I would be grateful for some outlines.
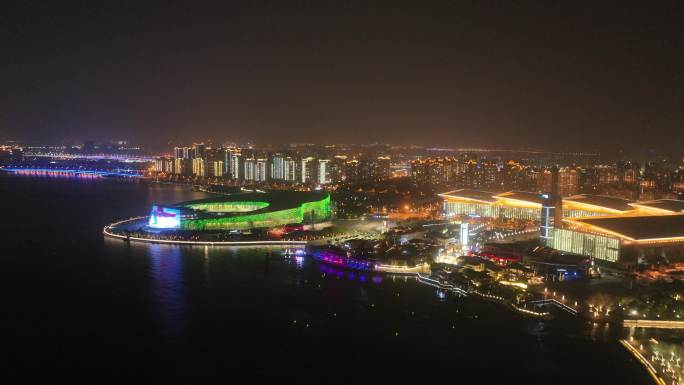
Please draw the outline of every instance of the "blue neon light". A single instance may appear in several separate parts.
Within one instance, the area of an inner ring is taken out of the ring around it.
[[[37,168],[0,168],[0,170],[15,173],[33,172],[40,173],[64,173],[89,175],[108,176],[135,177],[140,177],[136,170],[128,170],[116,169],[112,171],[95,171],[91,170],[69,169],[59,169]]]

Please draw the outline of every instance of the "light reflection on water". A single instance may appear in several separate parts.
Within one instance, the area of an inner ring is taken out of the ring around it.
[[[150,244],[149,249],[150,272],[151,278],[151,293],[153,301],[157,306],[157,310],[160,323],[167,335],[179,336],[184,328],[186,321],[185,316],[188,312],[189,304],[186,293],[186,287],[183,272],[183,255],[180,247],[169,247],[164,245]]]
[[[277,383],[278,379],[264,378],[264,373],[296,373],[309,383],[323,383],[332,376],[347,374],[338,383],[437,383],[446,373],[453,379],[485,376],[479,383],[531,383],[631,383],[644,371],[637,363],[626,361],[625,351],[614,343],[591,342],[589,324],[574,328],[573,323],[556,320],[546,323],[522,319],[497,305],[449,296],[441,302],[432,289],[405,277],[375,277],[359,272],[323,273],[318,264],[308,259],[289,261],[263,256],[271,250],[189,247],[128,243],[117,240],[102,240],[101,227],[113,221],[146,213],[153,202],[170,203],[200,198],[187,188],[92,180],[82,181],[11,178],[0,181],[0,191],[10,204],[6,208],[8,234],[17,234],[16,229],[49,238],[52,243],[9,239],[19,258],[3,253],[3,280],[22,288],[10,295],[7,320],[18,336],[30,336],[10,341],[6,350],[37,364],[16,371],[24,377],[29,370],[45,372],[91,370],[94,377],[126,370],[138,381],[145,373],[161,383],[173,375],[175,382],[210,382],[196,378],[204,373],[220,373],[228,383],[243,372],[256,377],[252,382]],[[51,220],[38,222],[48,205]],[[176,369],[186,368],[187,378],[176,377]],[[597,328],[594,334],[599,341],[603,328]],[[351,370],[330,370],[346,365]],[[363,377],[371,372],[381,378]],[[38,277],[28,283],[23,277]]]
[[[340,269],[321,263],[320,262],[319,267],[320,271],[325,274],[326,277],[346,278],[351,281],[356,281],[364,283],[368,281],[370,275],[370,281],[374,284],[381,284],[383,279],[381,275],[376,274],[372,274],[362,273],[344,269]]]

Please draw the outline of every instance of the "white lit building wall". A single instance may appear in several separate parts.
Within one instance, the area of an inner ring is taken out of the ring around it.
[[[565,252],[588,256],[603,260],[610,262],[618,262],[620,251],[620,239],[587,233],[579,231],[558,228],[553,230],[553,248]]]
[[[233,155],[235,155],[239,156],[240,154],[239,150],[235,148],[226,148],[222,151],[224,151],[224,176],[231,176],[233,172],[232,171],[232,165],[233,167],[232,161]]]
[[[206,163],[204,159],[200,158],[194,158],[192,161],[192,169],[193,175],[199,176],[203,177],[206,176]]]
[[[330,173],[329,164],[330,160],[324,159],[319,159],[318,162],[318,183],[322,185],[329,184],[330,182]]]
[[[446,201],[444,207],[446,216],[467,216],[491,218],[502,218],[525,220],[540,221],[540,209],[532,208],[525,208],[476,203],[456,202],[452,202]]]
[[[571,209],[564,209],[563,213],[563,217],[566,218],[577,218],[582,217],[601,216],[605,216],[606,214],[605,213],[588,211],[583,210]]]
[[[174,147],[174,158],[183,158],[183,149],[180,147]]]
[[[527,208],[513,207],[499,206],[499,217],[517,219],[523,220],[538,221],[540,220],[540,209],[536,208]]]
[[[267,159],[257,159],[255,165],[255,169],[254,180],[257,182],[265,182],[267,178],[266,169],[267,171]]]
[[[514,219],[531,220],[541,220],[541,216],[540,209],[530,208],[525,208],[506,206],[494,204],[488,204],[472,202],[456,202],[444,201],[444,208],[445,214],[449,215],[458,216],[465,215],[496,218],[501,217]],[[563,218],[570,218],[600,216],[604,216],[607,214],[596,211],[589,211],[574,209],[563,209]]]
[[[243,177],[245,181],[254,181],[256,176],[256,169],[256,160],[253,158],[247,158],[249,159],[244,159],[244,172]]]
[[[447,201],[445,205],[445,211],[448,216],[467,216],[488,217],[495,218],[499,216],[499,207],[493,205],[473,203],[459,202],[451,202]]]
[[[155,171],[159,172],[163,172],[164,170],[164,159],[162,158],[156,158],[155,161]]]
[[[314,159],[313,157],[308,157],[301,159],[301,169],[300,182],[303,183],[308,183],[312,181],[312,166]]]
[[[182,174],[183,170],[183,159],[181,158],[175,158],[174,161],[174,170],[176,174]]]
[[[292,181],[293,183],[296,179],[296,164],[295,160],[289,157],[288,157],[284,159],[283,164],[283,179],[287,181]]]
[[[466,222],[460,224],[460,241],[463,249],[466,249],[469,243],[469,224]]]
[[[204,158],[205,156],[206,150],[206,146],[202,143],[197,143],[193,145],[193,158]]]
[[[554,233],[556,209],[555,204],[549,202],[555,200],[549,199],[544,199],[544,203],[541,208],[540,237],[541,243],[549,247],[553,247],[553,235]],[[544,194],[544,198],[548,198],[548,195]]]
[[[213,176],[216,177],[222,177],[224,174],[224,162],[222,161],[213,161],[212,164],[212,168]]]
[[[284,155],[279,153],[272,156],[271,167],[271,178],[275,180],[285,180],[285,169],[284,171],[285,163]]]
[[[174,150],[174,157],[178,159],[190,159],[191,149],[190,147],[175,147]]]
[[[230,162],[229,171],[231,179],[236,180],[240,179],[242,173],[239,171],[241,170],[240,166],[240,162],[241,154],[238,152],[233,152],[230,156]]]
[[[561,168],[558,173],[558,191],[561,196],[570,196],[578,193],[579,187],[579,174],[577,170],[573,168]]]
[[[170,174],[174,172],[174,159],[172,158],[165,158],[164,161],[164,172]]]

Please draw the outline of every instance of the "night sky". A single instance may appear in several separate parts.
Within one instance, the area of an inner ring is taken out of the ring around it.
[[[0,139],[55,143],[125,139],[144,144],[205,140],[251,140],[257,143],[330,142],[363,143],[379,141],[401,144],[535,148],[566,150],[651,147],[677,151],[684,142],[684,6],[681,1],[602,2],[510,1],[417,2],[225,1],[213,7],[193,1],[156,3],[150,1],[118,2],[17,1],[0,4]]]

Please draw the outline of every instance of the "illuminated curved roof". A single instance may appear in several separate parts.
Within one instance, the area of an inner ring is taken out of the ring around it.
[[[565,221],[572,224],[579,225],[590,230],[617,236],[630,241],[643,242],[651,242],[684,241],[684,214],[677,214],[675,215],[622,216],[598,217],[571,219],[565,219]]]
[[[532,207],[541,206],[542,198],[539,193],[518,191],[512,191],[496,194],[484,191],[469,189],[460,189],[438,195],[447,199],[462,200],[471,201],[477,203],[509,205],[527,207]]]
[[[651,211],[663,213],[679,213],[684,212],[684,201],[680,200],[666,199],[661,199],[657,200],[631,203],[630,205],[637,208],[646,210]]]
[[[511,200],[519,201],[525,203],[536,205],[541,205],[543,200],[542,195],[538,193],[519,191],[511,191],[502,193],[495,196],[495,198],[501,198]]]
[[[580,194],[562,199],[564,210],[577,210],[586,213],[580,216],[599,215],[622,215],[629,216],[662,215],[684,213],[684,201],[668,199],[663,199],[645,202],[634,202],[625,198],[588,194]],[[496,194],[484,191],[469,189],[461,189],[439,194],[439,196],[448,200],[466,203],[494,205],[534,209],[541,206],[544,199],[541,194],[536,192],[512,191]],[[570,216],[578,216],[574,214]]]
[[[307,221],[316,222],[330,219],[330,194],[323,192],[307,192],[281,191],[268,193],[248,193],[219,196],[186,202],[175,205],[183,214],[180,224],[180,230],[236,230],[258,228],[268,228]]]
[[[329,193],[315,191],[311,192],[305,191],[277,191],[266,193],[242,193],[217,196],[203,199],[184,202],[174,205],[174,206],[210,212],[214,212],[233,213],[239,215],[248,212],[252,214],[264,213],[296,208],[308,202],[315,202],[323,200],[329,197]],[[234,209],[223,210],[219,209],[212,211],[211,206],[224,205],[228,207],[234,207]]]
[[[626,199],[614,197],[586,194],[580,194],[563,199],[564,203],[576,204],[582,206],[590,206],[587,208],[601,209],[618,213],[629,211],[635,209],[629,204],[633,202]]]
[[[496,202],[496,200],[493,193],[484,191],[469,189],[460,189],[440,194],[438,195],[445,198],[462,199],[467,200],[478,201],[484,203],[492,203]]]

